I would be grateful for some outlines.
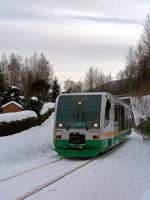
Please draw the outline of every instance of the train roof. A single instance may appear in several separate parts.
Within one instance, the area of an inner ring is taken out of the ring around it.
[[[109,95],[107,94],[112,95],[110,93],[102,92],[82,92],[78,93],[62,93],[58,96],[66,96],[79,95]]]
[[[102,96],[110,95],[114,98],[115,102],[119,103],[127,107],[129,106],[125,103],[125,102],[113,95],[109,93],[105,92],[81,92],[79,93],[62,93],[58,96],[69,96],[78,95],[76,96],[83,95],[88,95],[86,96],[91,95],[104,95]]]

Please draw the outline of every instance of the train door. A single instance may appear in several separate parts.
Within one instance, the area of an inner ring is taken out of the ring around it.
[[[110,120],[110,114],[111,104],[110,100],[107,99],[106,102],[105,114],[104,119],[104,127],[105,127],[109,124]]]
[[[119,103],[117,102],[115,102],[114,111],[114,127],[115,133],[118,133],[119,129],[119,120],[120,114]]]

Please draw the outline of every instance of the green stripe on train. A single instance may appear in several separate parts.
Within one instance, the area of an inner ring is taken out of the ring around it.
[[[124,140],[125,140],[126,136],[126,134],[123,135],[114,137],[109,139],[97,140],[86,140],[84,146],[83,144],[75,145],[69,143],[69,140],[54,140],[54,144],[55,148],[54,149],[60,156],[67,157],[93,157],[98,155],[98,154],[107,150],[118,144]]]

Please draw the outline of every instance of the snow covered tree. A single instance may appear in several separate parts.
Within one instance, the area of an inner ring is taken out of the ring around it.
[[[20,89],[18,87],[12,86],[10,86],[4,91],[3,96],[4,98],[9,100],[13,100],[18,98],[20,94]]]
[[[14,101],[20,104],[24,107],[24,98],[20,96],[20,89],[18,87],[12,86],[10,86],[6,89],[5,89],[2,95],[2,97],[0,101],[0,105],[2,105],[8,102],[13,101]]]
[[[55,102],[58,95],[60,94],[61,88],[60,83],[59,85],[58,81],[56,77],[55,78],[52,82],[51,91],[51,98],[52,102]]]
[[[34,96],[32,97],[31,97],[27,104],[27,109],[35,111],[37,114],[39,118],[40,116],[40,112],[42,108],[43,104],[44,103],[35,96]]]

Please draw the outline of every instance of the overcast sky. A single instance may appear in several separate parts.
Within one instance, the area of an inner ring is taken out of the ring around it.
[[[113,76],[125,65],[125,60],[128,50],[131,45],[135,45],[143,29],[143,25],[145,18],[149,11],[150,7],[150,0],[0,0],[0,55],[4,52],[8,55],[12,52],[18,53],[24,56],[30,56],[35,51],[38,53],[43,52],[50,61],[54,68],[55,73],[61,82],[69,77],[75,81],[82,80],[89,66],[97,67],[107,73],[111,72]]]

